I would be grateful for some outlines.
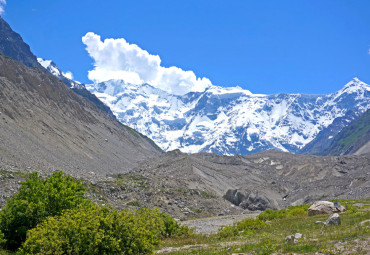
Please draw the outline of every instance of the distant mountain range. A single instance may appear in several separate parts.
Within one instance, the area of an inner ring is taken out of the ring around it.
[[[203,152],[212,152],[225,155],[240,154],[245,155],[270,149],[274,149],[296,153],[311,153],[310,148],[303,148],[316,138],[321,132],[326,130],[329,137],[322,133],[326,140],[331,136],[335,135],[352,120],[364,113],[370,106],[370,86],[355,77],[338,91],[328,95],[282,94],[269,95],[253,94],[249,91],[238,87],[223,87],[213,86],[202,92],[192,92],[182,96],[170,94],[147,84],[128,84],[121,80],[114,80],[86,86],[88,90],[109,106],[118,120],[153,139],[164,150],[170,150],[179,149],[184,152],[190,153]],[[329,132],[325,129],[336,124],[336,130]]]
[[[318,200],[365,198],[370,194],[370,154],[333,157],[321,157],[306,155],[299,155],[271,150],[246,156],[223,156],[207,153],[186,154],[176,150],[164,154],[151,139],[117,121],[125,123],[151,136],[166,150],[178,148],[186,152],[211,151],[223,154],[244,154],[272,148],[299,152],[304,145],[315,140],[316,149],[326,141],[325,146],[336,153],[352,153],[367,149],[369,143],[362,145],[368,139],[369,115],[363,113],[369,106],[369,86],[355,78],[337,92],[329,95],[303,95],[299,94],[255,95],[238,87],[234,88],[212,87],[203,92],[191,93],[181,96],[172,95],[146,84],[138,85],[127,84],[122,81],[110,81],[93,85],[85,85],[71,80],[51,61],[37,60],[20,36],[12,31],[5,21],[0,19],[0,145],[0,169],[2,173],[0,180],[0,207],[4,206],[6,199],[16,191],[25,171],[39,171],[46,176],[57,170],[63,170],[88,184],[89,198],[98,203],[110,204],[116,208],[134,208],[137,204],[145,208],[157,208],[181,219],[239,213],[246,209],[250,210],[277,209]],[[107,113],[109,108],[100,101],[98,97],[111,107],[116,118]]]
[[[100,109],[115,117],[124,124],[129,126],[154,140],[162,149],[167,151],[178,149],[187,153],[212,152],[224,155],[247,154],[273,149],[289,152],[307,154],[322,154],[331,144],[335,136],[344,128],[370,108],[370,86],[356,78],[347,83],[343,88],[333,94],[325,95],[284,94],[267,95],[254,94],[239,87],[224,87],[212,86],[203,92],[192,92],[182,96],[171,94],[147,84],[129,84],[121,80],[112,80],[96,84],[86,85],[73,80],[66,76],[53,61],[40,58],[36,58],[18,34],[12,31],[8,24],[0,17],[0,27],[2,31],[0,38],[0,52],[23,63],[28,66],[45,69],[64,83],[76,93],[90,100]]]

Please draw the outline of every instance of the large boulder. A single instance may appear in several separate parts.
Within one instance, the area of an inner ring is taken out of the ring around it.
[[[308,208],[308,216],[311,216],[321,214],[327,214],[338,213],[346,211],[346,208],[338,203],[334,204],[333,202],[325,201],[317,201]]]
[[[247,198],[242,201],[239,206],[243,208],[243,209],[247,209],[253,211],[254,211],[258,210],[263,211],[271,207],[270,203],[267,197],[263,195],[258,195],[251,193]]]
[[[241,202],[245,199],[245,195],[241,193],[241,192],[236,189],[229,189],[224,196],[224,198],[233,204],[237,206],[239,206]]]
[[[241,208],[253,211],[259,210],[263,211],[269,208],[273,209],[274,208],[269,200],[265,195],[257,194],[256,194],[252,192],[244,191],[239,191],[236,189],[229,189],[224,196],[225,199],[229,201],[235,205],[240,206]]]

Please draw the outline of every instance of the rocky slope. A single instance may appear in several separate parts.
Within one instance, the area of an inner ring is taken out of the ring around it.
[[[72,91],[81,96],[86,98],[92,102],[100,109],[106,112],[112,116],[114,116],[112,112],[109,107],[99,100],[96,96],[92,94],[86,89],[85,84],[75,81],[68,77],[60,69],[54,62],[50,60],[46,60],[41,58],[37,58],[38,62],[50,73],[61,81],[65,83],[68,87],[70,87]]]
[[[370,140],[370,109],[360,117],[354,121],[353,121],[346,127],[336,136],[331,140],[333,140],[329,147],[322,152],[323,155],[343,155],[357,153],[357,154],[366,153],[367,151],[365,148]]]
[[[167,150],[179,149],[184,152],[213,152],[225,155],[240,154],[244,155],[269,149],[275,149],[284,151],[297,152],[316,137],[319,132],[326,128],[338,118],[342,118],[351,111],[357,116],[367,110],[370,105],[370,86],[355,78],[337,92],[327,95],[280,94],[272,95],[258,95],[237,87],[229,88],[213,86],[202,92],[194,92],[181,96],[170,94],[147,84],[139,85],[128,84],[119,80],[114,80],[92,85],[86,85],[89,90],[110,107],[117,119],[153,139],[162,149]],[[343,123],[337,127],[343,128]]]
[[[86,175],[82,177],[89,190],[88,197],[99,204],[110,204],[117,208],[158,208],[180,219],[196,218],[209,216],[242,214],[269,208],[277,209],[304,203],[311,203],[317,200],[357,198],[366,198],[370,193],[370,154],[329,157],[305,155],[298,155],[271,150],[265,152],[244,156],[222,156],[215,154],[202,153],[190,155],[175,151],[164,153],[157,157],[145,161],[127,173]],[[18,181],[24,178],[20,172],[0,172],[0,193],[4,195],[0,199],[0,207],[5,203],[5,199],[17,190]],[[44,176],[49,173],[44,171]],[[77,172],[72,175],[77,176]]]
[[[176,151],[168,152],[154,159],[148,160],[126,174],[111,175],[102,180],[98,180],[93,183],[93,190],[97,191],[98,196],[90,195],[102,203],[110,203],[119,208],[128,207],[156,207],[168,212],[175,217],[183,219],[189,218],[242,213],[270,208],[277,209],[304,203],[309,203],[319,200],[355,198],[365,198],[370,194],[370,154],[356,156],[330,157],[299,155],[270,150],[265,152],[244,156],[220,156],[216,154],[201,153],[189,155]]]
[[[48,73],[35,68],[29,68],[11,59],[0,56],[0,169],[30,169],[35,170],[39,169],[51,171],[59,169],[77,175],[88,175],[95,172],[105,173],[124,172],[130,169],[143,159],[157,155],[159,152],[154,143],[144,136],[121,124],[111,116],[97,108],[92,102],[77,95],[62,82]]]
[[[332,143],[334,138],[346,127],[351,124],[351,122],[356,120],[363,113],[360,111],[355,111],[349,110],[343,117],[339,117],[335,119],[330,125],[319,132],[315,138],[301,149],[298,153],[302,154],[306,154],[321,155]]]

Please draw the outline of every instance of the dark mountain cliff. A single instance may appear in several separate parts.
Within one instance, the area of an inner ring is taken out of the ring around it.
[[[22,38],[18,33],[14,32],[6,21],[0,17],[0,54],[7,56],[24,64],[29,67],[35,67],[43,69],[41,65],[39,64],[35,55],[31,51],[29,46],[24,42]]]

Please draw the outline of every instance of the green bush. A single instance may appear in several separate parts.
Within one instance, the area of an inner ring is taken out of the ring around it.
[[[240,222],[238,222],[236,226],[239,232],[243,231],[247,231],[249,230],[253,231],[256,230],[261,229],[267,225],[264,221],[257,219],[250,218],[246,218],[246,219]]]
[[[303,208],[292,208],[292,209],[287,211],[286,215],[287,217],[291,217],[306,216],[308,211]]]
[[[55,172],[53,175],[45,179],[40,178],[37,173],[30,174],[28,178],[22,183],[17,193],[11,197],[6,205],[0,213],[0,229],[3,233],[6,240],[5,247],[11,250],[15,250],[25,241],[27,231],[35,227],[49,216],[54,216],[61,215],[62,211],[66,209],[74,208],[82,204],[88,204],[88,200],[84,197],[85,189],[82,183],[73,179],[72,177],[63,175],[63,172]]]
[[[49,218],[27,234],[27,239],[20,250],[20,254],[129,254],[127,255],[152,253],[160,241],[161,235],[165,231],[165,227],[162,218],[159,213],[155,210],[142,209],[135,212],[125,210],[121,212],[94,205],[89,207],[83,207],[73,210],[68,210],[61,216]]]
[[[219,238],[227,238],[236,236],[241,235],[250,235],[254,233],[257,229],[258,230],[263,228],[268,225],[263,221],[259,219],[247,218],[242,221],[230,226],[226,226],[219,230],[217,234]]]
[[[4,243],[7,241],[4,239],[4,235],[0,230],[0,246]]]
[[[229,226],[225,226],[220,229],[217,233],[217,236],[222,239],[233,237],[238,235],[239,233],[239,232],[235,226],[236,225],[231,225]]]
[[[173,217],[172,217],[165,213],[158,213],[158,215],[161,219],[163,222],[164,226],[164,230],[161,235],[166,238],[167,237],[188,237],[194,234],[193,230],[186,226],[180,226]]]
[[[279,219],[293,217],[306,216],[307,214],[308,209],[310,205],[303,204],[305,205],[293,206],[289,207],[289,208],[278,210],[274,210],[268,209],[263,212],[259,214],[258,219],[265,221],[269,220],[270,221],[277,220]]]
[[[263,221],[270,221],[278,219],[281,219],[286,217],[286,209],[278,210],[277,210],[268,209],[263,212],[259,214],[258,219],[259,219]]]

